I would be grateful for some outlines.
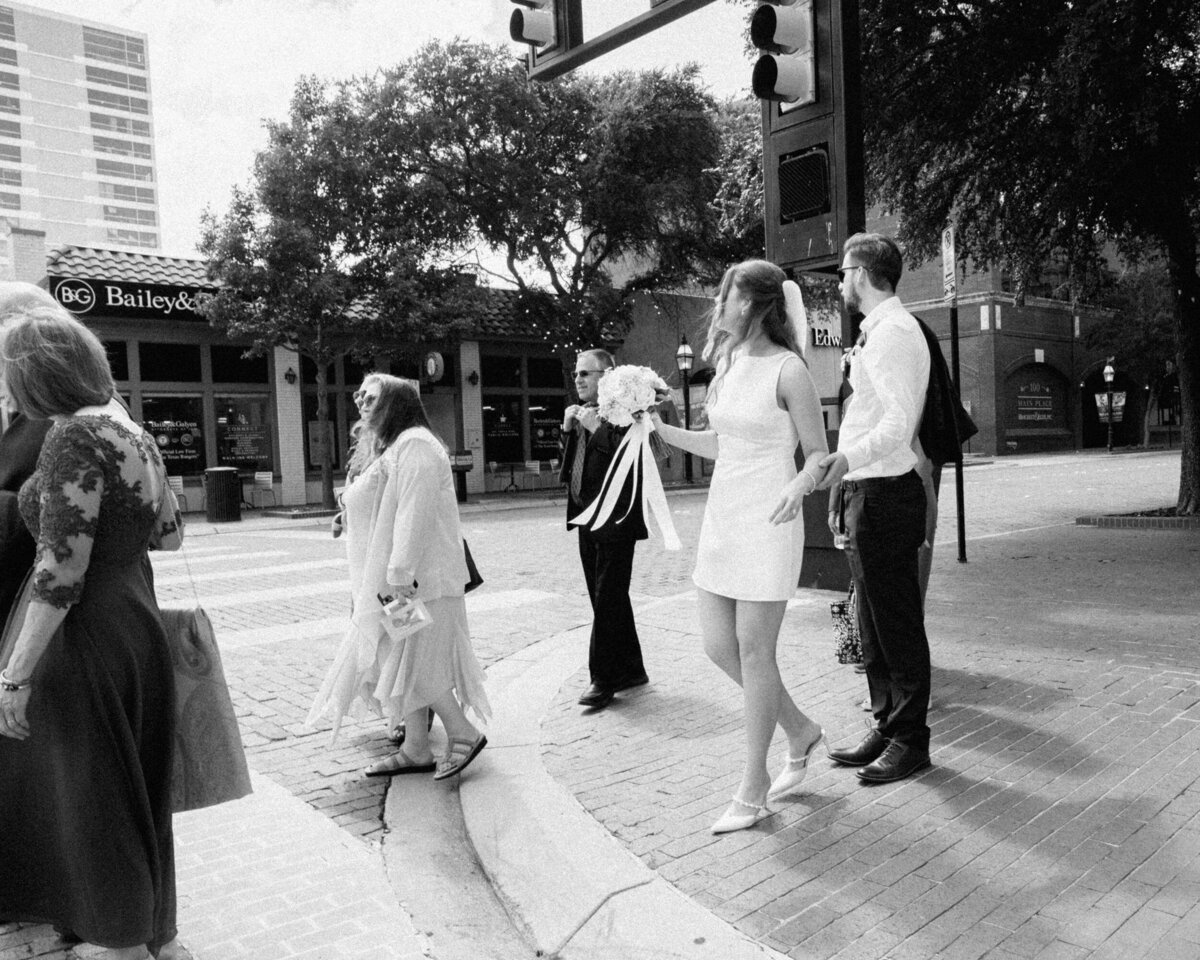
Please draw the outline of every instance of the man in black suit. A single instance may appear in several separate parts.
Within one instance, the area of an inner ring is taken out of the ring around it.
[[[45,435],[51,425],[50,420],[31,420],[9,409],[5,388],[0,382],[0,404],[4,404],[6,428],[0,436],[0,631],[5,622],[26,575],[34,562],[35,544],[18,511],[17,494],[21,486],[35,469]],[[30,306],[59,306],[47,292],[31,284],[20,282],[0,282],[0,328],[9,317]]]
[[[598,531],[579,527],[579,550],[594,617],[589,650],[590,687],[578,700],[584,706],[597,709],[607,706],[619,691],[648,683],[629,594],[635,543],[648,537],[642,511],[637,476],[632,476],[609,520]],[[574,383],[581,403],[566,409],[562,432],[563,452],[560,480],[568,490],[567,520],[573,519],[601,494],[605,475],[626,430],[601,421],[596,410],[600,377],[616,363],[606,350],[592,349],[578,355]],[[634,498],[632,509],[625,515],[630,499]]]

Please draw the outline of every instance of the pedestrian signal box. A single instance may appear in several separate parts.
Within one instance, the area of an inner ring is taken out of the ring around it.
[[[856,0],[795,0],[760,4],[751,20],[751,40],[762,52],[751,79],[754,93],[762,99],[766,257],[788,270],[833,270],[839,265],[842,245],[850,235],[865,228],[865,211],[860,82],[858,5]]]

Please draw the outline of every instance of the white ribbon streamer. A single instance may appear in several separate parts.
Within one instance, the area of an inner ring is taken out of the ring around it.
[[[622,439],[606,473],[599,496],[579,514],[568,522],[572,525],[585,526],[593,531],[602,528],[612,515],[628,480],[640,461],[641,471],[641,483],[634,495],[639,496],[644,515],[652,516],[668,550],[680,550],[681,544],[673,523],[658,468],[650,443],[650,437],[655,427],[648,416],[644,416],[632,425]],[[633,496],[621,520],[625,519],[632,510]]]

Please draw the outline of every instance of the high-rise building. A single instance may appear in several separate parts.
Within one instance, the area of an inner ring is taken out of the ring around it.
[[[0,1],[0,216],[8,225],[0,224],[0,276],[21,276],[21,247],[30,248],[39,233],[46,248],[69,244],[156,250],[160,245],[154,152],[152,103],[146,35],[24,5]]]

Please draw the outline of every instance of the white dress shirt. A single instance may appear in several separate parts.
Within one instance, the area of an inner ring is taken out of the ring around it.
[[[847,480],[904,475],[917,465],[916,436],[923,410],[930,371],[930,360],[927,344],[915,318],[904,309],[898,297],[891,297],[874,308],[864,319],[861,329],[865,342],[851,351],[850,382],[853,393],[840,429],[838,451],[846,455],[848,465]]]

